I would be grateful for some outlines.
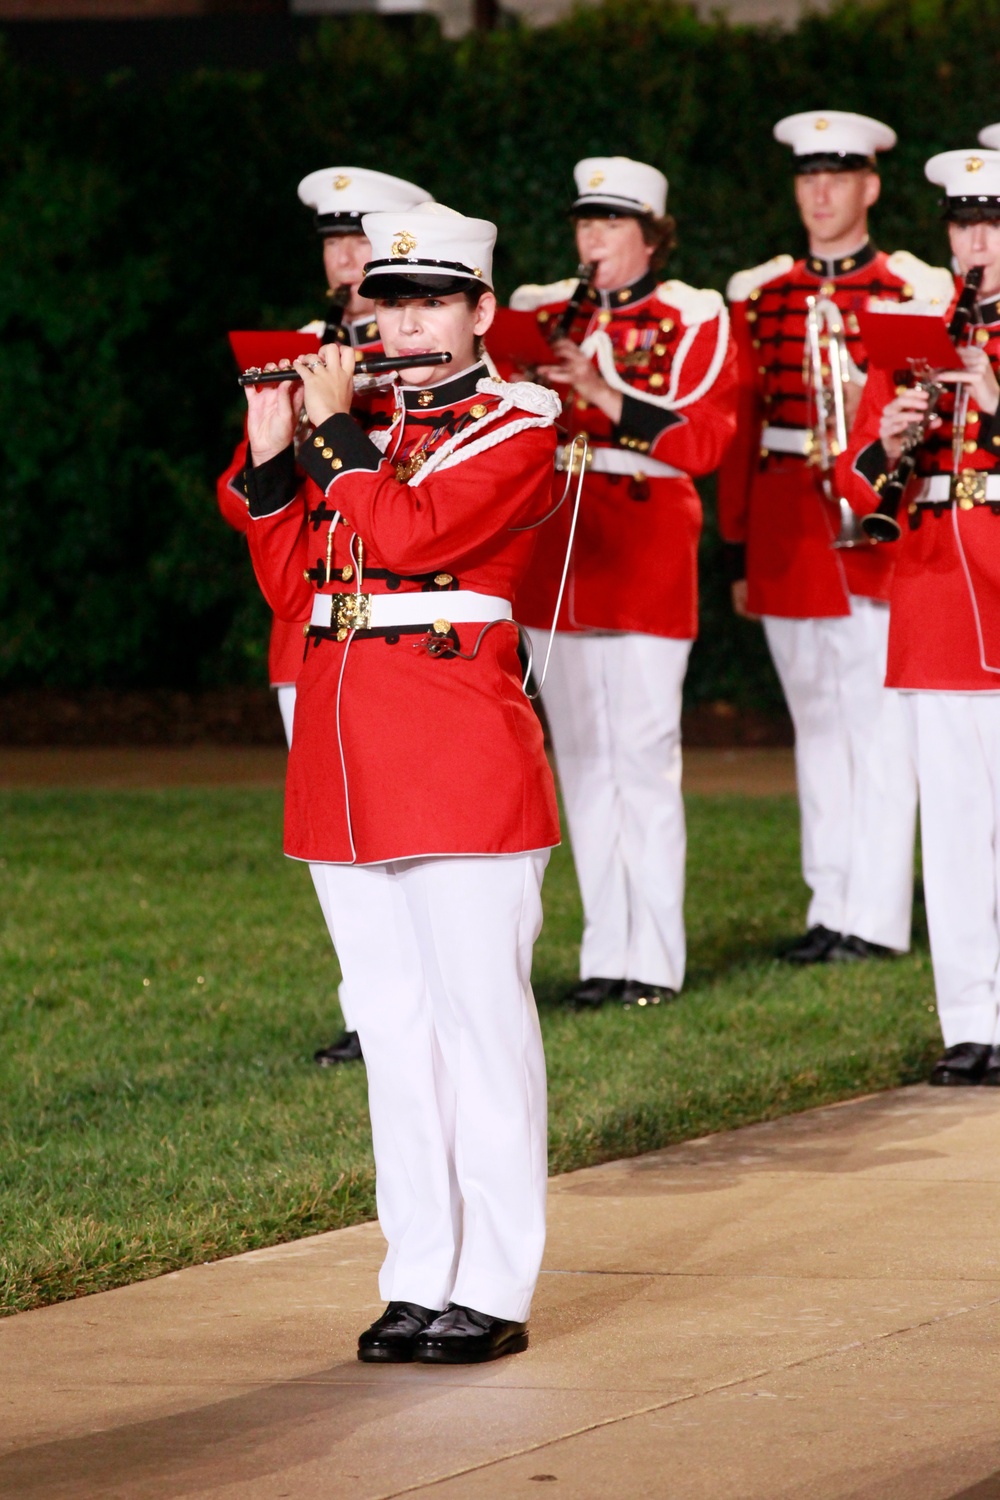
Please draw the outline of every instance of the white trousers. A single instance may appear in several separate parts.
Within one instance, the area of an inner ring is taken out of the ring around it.
[[[378,1280],[382,1297],[442,1309],[450,1300],[505,1319],[526,1320],[544,1248],[547,1171],[546,1078],[540,1030],[530,983],[532,948],[542,923],[541,888],[549,851],[506,856],[411,859],[371,866],[315,865],[344,975],[359,1001],[355,1017],[367,1066],[379,1220],[389,1248]]]
[[[913,727],[920,790],[923,875],[937,1001],[945,1047],[964,1042],[1000,1044],[1000,722],[1000,695],[989,693],[914,693],[903,695]]]
[[[293,683],[277,686],[277,698],[287,743],[290,749],[292,742],[295,704],[296,700],[296,687]],[[357,1028],[351,1018],[351,1009],[347,982],[343,980],[338,989],[338,998],[346,1031],[353,1031]],[[325,922],[332,936],[331,920],[325,903],[325,887],[316,879],[315,866],[309,865]]]
[[[888,605],[853,596],[850,617],[804,619],[764,618],[765,633],[795,727],[795,754],[800,809],[803,876],[812,894],[806,926],[819,925],[903,952],[909,947],[912,911],[913,861],[917,794],[909,720],[899,693],[884,687],[888,633]]]
[[[543,691],[585,916],[580,965],[581,977],[627,978],[680,990],[685,976],[686,950],[683,914],[686,836],[681,784],[681,696],[692,641],[637,634],[579,635],[557,634]],[[534,629],[531,633],[535,664],[540,671],[549,633]]]

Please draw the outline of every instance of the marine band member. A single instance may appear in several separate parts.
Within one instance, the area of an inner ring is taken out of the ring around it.
[[[840,512],[824,493],[814,464],[813,394],[806,377],[806,318],[809,299],[834,308],[854,371],[844,393],[848,422],[858,403],[866,360],[857,317],[871,298],[949,300],[951,277],[904,252],[886,256],[869,239],[868,216],[881,191],[875,153],[891,148],[897,137],[884,123],[855,114],[830,110],[796,114],[780,121],[773,134],[794,152],[795,194],[810,252],[795,262],[788,254],[733,277],[728,290],[740,357],[740,406],[737,438],[721,468],[718,495],[719,523],[730,561],[734,609],[741,615],[761,619],[793,722],[801,824],[802,869],[811,894],[804,934],[783,956],[791,962],[851,961],[909,948],[916,796],[902,707],[884,686],[891,554],[868,546],[839,551]]]
[[[539,372],[565,394],[563,419],[569,438],[586,431],[593,451],[586,477],[558,633],[543,691],[584,908],[579,984],[569,998],[580,1008],[610,1000],[641,1005],[672,999],[683,985],[686,953],[683,914],[686,838],[681,786],[681,694],[688,658],[697,629],[697,550],[703,512],[692,478],[716,468],[734,429],[735,356],[722,297],[656,275],[673,242],[673,220],[666,217],[667,179],[656,167],[621,157],[585,159],[574,168],[577,194],[572,210],[578,259],[597,268],[569,337],[555,343],[552,363]],[[538,550],[515,607],[532,632],[536,664],[544,659],[567,542],[571,510],[567,504],[540,532]],[[522,286],[511,299],[513,309],[534,310],[543,331],[566,310],[576,279],[547,286]]]
[[[362,217],[365,212],[408,208],[433,199],[422,188],[386,174],[351,166],[325,168],[310,174],[298,185],[298,198],[315,212],[315,227],[321,239],[331,309],[326,318],[308,324],[300,331],[320,334],[324,342],[343,343],[364,354],[381,350],[373,302],[359,293],[371,247],[363,231]],[[303,657],[302,621],[286,622],[273,616],[268,660],[270,685],[276,692],[287,743],[291,745],[296,693],[295,684]],[[217,481],[217,500],[224,518],[239,532],[247,531],[247,499],[243,485],[247,446],[245,436],[237,445],[230,465]],[[313,1055],[316,1063],[325,1067],[358,1060],[363,1056],[346,986],[342,981],[337,994],[345,1025],[341,1035]]]
[[[358,1342],[363,1361],[477,1362],[516,1352],[527,1345],[527,1317],[544,1245],[546,1174],[545,1068],[530,979],[532,948],[542,920],[540,890],[549,850],[559,839],[555,793],[537,721],[524,694],[511,603],[534,544],[533,525],[550,509],[558,400],[544,388],[490,379],[477,347],[495,312],[491,270],[495,227],[435,205],[363,217],[373,251],[361,293],[374,299],[381,338],[388,354],[452,353],[448,375],[433,365],[405,372],[390,389],[384,424],[368,436],[351,416],[353,352],[330,345],[317,360],[298,360],[312,436],[299,455],[309,479],[299,484],[291,443],[298,403],[286,384],[250,392],[250,547],[261,587],[282,619],[309,618],[308,654],[300,675],[286,798],[286,853],[310,864],[325,901],[367,1063],[379,1217],[388,1245],[379,1285],[389,1307]]]
[[[924,886],[938,1008],[945,1048],[929,1079],[936,1085],[1000,1084],[1000,930],[997,851],[1000,846],[1000,316],[1000,151],[975,149],[940,153],[926,164],[927,179],[941,187],[950,249],[959,273],[948,316],[970,267],[985,268],[973,319],[959,350],[962,368],[936,377],[946,387],[927,437],[918,450],[916,473],[903,497],[901,538],[884,548],[897,558],[892,582],[887,682],[899,691],[912,725],[920,793]],[[876,509],[886,476],[900,458],[905,429],[927,416],[928,396],[907,374],[874,369],[869,376],[848,453],[840,463],[840,479],[852,503],[862,513]],[[998,139],[995,126],[983,136]]]

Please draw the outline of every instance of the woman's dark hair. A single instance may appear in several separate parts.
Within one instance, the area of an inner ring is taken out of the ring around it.
[[[644,215],[639,220],[644,242],[654,248],[650,263],[651,270],[658,270],[665,264],[670,252],[676,247],[676,221],[672,215],[667,214],[662,216]]]
[[[483,283],[477,283],[463,289],[464,296],[470,311],[475,311],[483,294],[491,289]],[[477,335],[474,340],[474,352],[477,358],[483,355],[485,348],[484,338]]]

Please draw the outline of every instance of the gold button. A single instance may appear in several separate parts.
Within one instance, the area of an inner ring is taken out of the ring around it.
[[[756,338],[752,340],[752,347],[755,349],[759,349],[761,346],[761,340]]]
[[[549,320],[550,315],[547,311],[539,310],[536,316],[538,322],[544,324]]]
[[[976,345],[983,346],[989,342],[990,335],[987,329],[982,327],[975,331],[974,338]]]
[[[761,295],[761,289],[756,288],[749,293],[749,301],[755,301],[759,299]]]
[[[343,467],[342,461],[338,458],[333,458],[331,465],[332,469],[339,470]],[[323,456],[326,456],[325,452]]]
[[[914,288],[908,283],[904,283],[901,289],[901,294],[903,298],[912,298],[914,294]]]
[[[577,409],[582,411],[587,409],[588,403],[585,399],[578,397],[575,402],[575,405]]]
[[[820,288],[820,294],[825,297],[832,296],[836,290],[834,282],[827,281],[822,284]]]
[[[658,343],[653,346],[653,353],[658,357],[663,357],[667,351],[667,346],[662,343]]]
[[[617,294],[617,298],[620,303],[628,302],[631,293],[626,289],[622,289]]]
[[[1000,435],[996,435],[992,438],[992,442],[994,446],[1000,446]]]
[[[746,313],[746,322],[753,323],[757,321],[758,315],[756,311],[752,310],[748,310]]]
[[[611,313],[606,310],[602,310],[598,315],[597,320],[598,324],[605,327],[611,320]]]
[[[675,325],[673,320],[669,318],[664,318],[659,322],[659,327],[662,332],[668,333],[672,331]]]
[[[663,374],[659,372],[654,372],[649,378],[649,385],[653,388],[658,388],[662,386],[665,378]]]
[[[432,628],[435,633],[439,635],[447,635],[451,629],[450,622],[442,617],[434,621]]]
[[[758,374],[763,375],[767,374],[767,367],[763,365],[758,366]]]
[[[486,415],[488,410],[487,406],[477,402],[470,410],[470,415],[475,419],[480,419]]]
[[[337,632],[336,637],[337,641],[342,641],[346,640],[349,634],[349,630],[345,627],[340,627]]]
[[[650,447],[649,441],[638,441],[635,445],[638,450],[644,452],[648,452]]]
[[[377,324],[371,323],[366,326],[366,337],[370,339],[374,339],[378,333]]]
[[[760,448],[760,457],[764,459],[768,458],[769,454],[769,450],[765,447]]]
[[[303,627],[303,636],[308,637],[310,630],[310,623],[307,622]]]
[[[895,387],[895,393],[898,397],[906,393],[909,388],[906,384],[897,384]]]
[[[418,398],[418,405],[425,407],[433,403],[434,397],[431,391],[425,390],[420,392]]]
[[[342,580],[346,582],[351,580],[353,576],[353,568],[349,563],[342,568],[341,573]]]
[[[841,263],[841,270],[846,272],[854,268],[856,262],[853,257],[845,257]]]
[[[453,576],[447,573],[440,573],[434,577],[434,583],[440,587],[445,587],[453,582]]]
[[[314,438],[314,446],[318,448],[323,448],[325,444],[325,440],[322,436],[318,436]]]
[[[849,313],[846,317],[845,322],[848,332],[855,333],[859,333],[859,322],[857,316],[853,313]]]
[[[966,439],[963,444],[963,451],[968,454],[971,454],[977,451],[978,445],[977,441],[973,439]]]
[[[328,447],[324,447],[321,455],[324,459],[329,460],[333,458],[333,450]]]
[[[308,569],[303,571],[303,576],[304,580],[309,581],[310,579],[310,572]]]

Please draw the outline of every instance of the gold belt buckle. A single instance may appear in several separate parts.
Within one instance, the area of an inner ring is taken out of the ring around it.
[[[369,628],[371,616],[371,595],[367,593],[340,593],[334,595],[333,623],[338,627],[338,638],[343,639],[350,630],[361,630]]]
[[[952,480],[952,497],[962,510],[969,510],[975,506],[986,502],[986,473],[966,468]]]

